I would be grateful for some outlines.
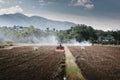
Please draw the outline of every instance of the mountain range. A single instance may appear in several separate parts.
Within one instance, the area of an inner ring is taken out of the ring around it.
[[[52,20],[38,16],[32,16],[30,17],[20,13],[17,13],[13,14],[6,14],[0,15],[0,26],[12,26],[17,25],[26,27],[32,25],[38,28],[43,29],[50,28],[51,29],[56,28],[54,29],[62,30],[69,29],[71,27],[77,25],[75,23],[64,21],[58,21]]]

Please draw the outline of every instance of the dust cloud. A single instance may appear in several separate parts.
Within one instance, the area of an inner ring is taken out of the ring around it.
[[[32,36],[23,37],[9,36],[5,36],[5,34],[1,33],[0,34],[0,43],[4,42],[6,40],[10,40],[17,44],[29,44],[44,45],[57,45],[61,42],[59,42],[59,38],[55,35],[40,36],[30,35]],[[76,39],[72,39],[68,41],[66,42],[68,43],[64,43],[62,44],[73,46],[90,46],[93,44],[88,41],[84,41],[80,42],[76,41]]]
[[[77,39],[72,39],[66,43],[66,45],[75,46],[92,46],[92,43],[88,42],[90,41],[85,41],[79,42],[75,40]]]

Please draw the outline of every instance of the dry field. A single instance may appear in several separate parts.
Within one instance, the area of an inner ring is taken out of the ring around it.
[[[16,47],[8,49],[0,49],[0,80],[63,80],[63,76],[65,75],[65,69],[61,66],[64,64],[65,60],[65,54],[63,53],[57,53],[54,51],[55,47],[56,46],[40,46],[36,47],[32,46],[23,46],[21,47]],[[104,46],[97,46],[81,47],[83,48],[76,46],[69,46],[69,48],[72,53],[75,57],[76,58],[76,62],[81,70],[83,75],[86,80],[120,80],[120,47]]]
[[[33,46],[25,46],[27,47],[23,46],[25,47],[18,47],[11,49],[6,49],[0,50],[0,80],[62,80],[62,75],[63,77],[64,72],[61,67],[61,61],[62,63],[64,59],[63,58],[65,57],[63,53],[58,53],[54,52],[55,47],[53,46],[39,46],[37,50],[35,50],[34,51]]]
[[[70,50],[76,58],[76,61],[78,65],[81,70],[83,75],[86,79],[87,80],[120,80],[120,47],[101,46],[97,46],[85,47],[85,49],[80,49],[82,48],[77,46],[75,47],[69,47]]]

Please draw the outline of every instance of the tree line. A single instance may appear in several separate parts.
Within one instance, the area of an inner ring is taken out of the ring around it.
[[[65,30],[57,30],[54,28],[52,29],[46,28],[46,30],[42,30],[37,28],[33,26],[32,25],[28,27],[18,26],[9,27],[3,26],[5,27],[0,27],[0,34],[1,34],[0,36],[6,36],[7,38],[12,40],[16,42],[32,43],[34,43],[33,37],[38,38],[38,39],[42,37],[46,37],[50,35],[52,35],[57,36],[57,40],[60,42],[65,43],[71,40],[72,39],[74,39],[79,42],[86,41],[88,41],[92,43],[93,44],[113,44],[115,45],[120,44],[120,30],[114,31],[106,31],[93,29],[91,26],[84,25],[82,24],[83,25],[78,25],[74,26],[69,29]],[[5,37],[0,37],[0,41],[2,41],[4,38]]]
[[[61,41],[61,42],[65,42],[71,40],[72,39],[76,39],[76,41],[80,42],[85,41],[89,41],[93,44],[114,44],[115,45],[120,44],[120,30],[114,31],[106,31],[93,29],[91,26],[83,25],[76,25],[78,26],[71,27],[71,29],[66,30],[62,30],[57,33],[57,34],[59,37]]]

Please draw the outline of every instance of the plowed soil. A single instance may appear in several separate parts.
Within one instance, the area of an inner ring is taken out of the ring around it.
[[[77,47],[69,47],[70,51],[72,52],[76,59],[76,61],[78,65],[81,70],[83,75],[86,79],[87,80],[120,80],[120,47],[104,46],[93,46],[85,47],[85,49],[81,49],[81,47],[79,46],[75,46]]]
[[[61,64],[60,64],[64,57],[64,53],[58,53],[54,52],[55,47],[53,46],[40,46],[39,45],[38,50],[35,51],[33,48],[33,46],[25,46],[23,47],[16,47],[16,48],[0,50],[0,80],[62,80],[62,71],[60,67],[61,67]]]

